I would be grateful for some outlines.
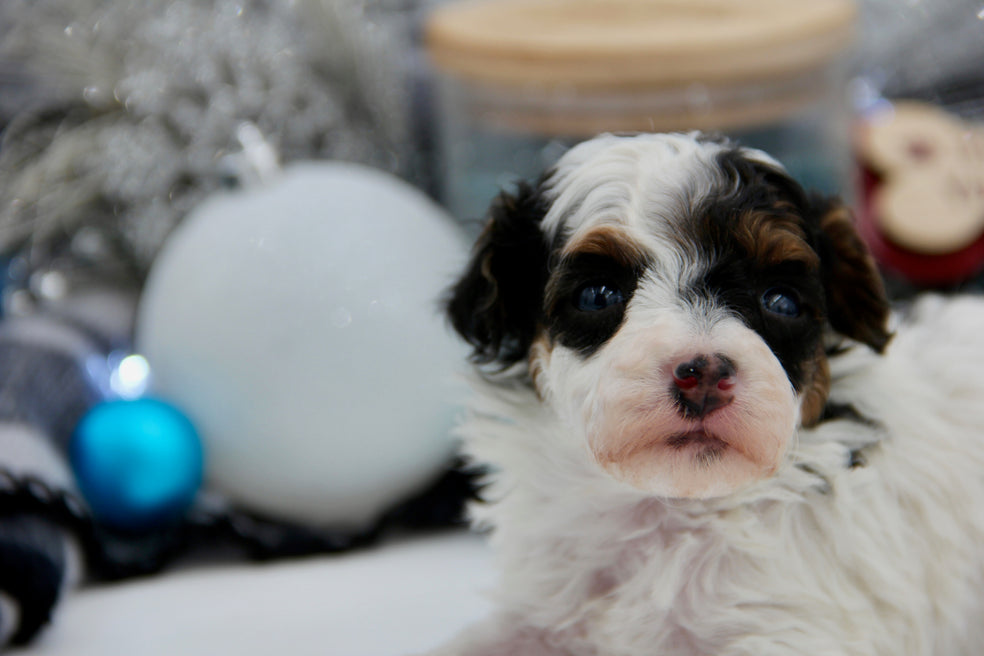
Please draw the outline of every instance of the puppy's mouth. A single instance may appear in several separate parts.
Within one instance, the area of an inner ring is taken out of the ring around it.
[[[671,435],[666,441],[666,445],[675,451],[692,450],[696,460],[699,464],[708,465],[718,460],[730,446],[726,441],[701,429]]]
[[[692,445],[704,448],[714,448],[723,449],[729,446],[727,442],[701,429],[673,435],[666,440],[667,445],[674,448],[681,449]]]

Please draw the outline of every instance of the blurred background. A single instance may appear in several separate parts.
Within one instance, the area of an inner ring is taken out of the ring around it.
[[[577,141],[605,131],[709,131],[772,153],[807,187],[846,198],[896,300],[927,290],[979,292],[984,281],[984,8],[980,0],[465,0],[4,0],[0,5],[0,641],[31,654],[262,652],[294,632],[298,653],[356,654],[403,653],[433,645],[482,609],[474,590],[490,571],[483,544],[459,528],[476,476],[455,459],[454,427],[464,396],[457,379],[467,355],[440,317],[440,298],[464,260],[496,191],[535,177]],[[170,603],[179,640],[153,606]],[[268,603],[290,612],[257,611]]]

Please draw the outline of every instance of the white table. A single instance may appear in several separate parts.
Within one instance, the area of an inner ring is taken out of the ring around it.
[[[397,656],[425,651],[448,639],[467,624],[481,618],[490,608],[482,596],[494,580],[490,553],[482,538],[460,530],[391,541],[371,549],[340,555],[258,564],[244,562],[180,566],[155,577],[79,589],[63,601],[52,624],[30,648],[10,651],[18,656],[303,656]]]

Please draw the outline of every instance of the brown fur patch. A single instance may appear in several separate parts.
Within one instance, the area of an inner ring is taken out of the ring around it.
[[[564,257],[568,257],[578,254],[594,254],[609,257],[620,264],[633,268],[640,267],[646,260],[645,249],[628,236],[624,229],[616,225],[602,225],[592,229],[583,235],[577,236],[568,243],[560,254]]]
[[[570,259],[580,255],[596,255],[609,258],[618,264],[628,269],[641,270],[647,261],[647,257],[643,247],[630,238],[623,228],[613,225],[602,225],[574,238],[560,251],[561,261]],[[549,310],[558,301],[556,277],[552,277],[547,284],[545,292],[546,306]]]
[[[733,226],[734,235],[741,247],[755,260],[766,266],[792,261],[801,261],[811,269],[819,269],[820,259],[809,244],[799,219],[795,214],[785,212],[783,207],[778,207],[776,212],[768,212],[748,211],[741,215]]]
[[[544,331],[541,331],[539,335],[535,338],[531,345],[528,358],[528,368],[535,392],[536,391],[538,399],[542,401],[544,398],[544,391],[542,383],[542,377],[546,360],[548,360],[553,348],[553,344]]]
[[[831,382],[829,366],[822,344],[818,349],[812,364],[812,372],[804,385],[801,406],[801,424],[808,427],[816,424],[822,416],[829,392]]]

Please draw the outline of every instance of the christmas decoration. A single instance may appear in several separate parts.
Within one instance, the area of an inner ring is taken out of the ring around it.
[[[359,165],[339,163],[297,163],[259,188],[217,195],[190,214],[164,247],[151,272],[140,305],[135,342],[154,370],[154,391],[182,406],[200,429],[209,457],[207,476],[212,486],[242,507],[316,526],[370,526],[384,511],[435,476],[454,451],[449,431],[454,418],[455,372],[463,355],[438,313],[438,297],[467,251],[456,224],[425,196],[394,177]]]
[[[964,284],[984,269],[984,126],[963,121],[937,107],[917,102],[898,102],[883,106],[863,121],[858,140],[859,157],[865,168],[865,200],[859,218],[859,230],[890,277],[913,285],[943,288]]]
[[[390,49],[402,39],[383,19],[370,23],[362,14],[370,9],[342,0],[135,0],[125,5],[98,0],[6,0],[0,4],[0,67],[20,75],[33,92],[5,130],[0,160],[0,253],[25,247],[32,271],[66,259],[85,262],[125,276],[143,276],[167,235],[184,215],[212,192],[242,176],[240,126],[246,122],[267,137],[282,161],[319,157],[359,161],[392,171],[405,170],[412,144],[407,139],[406,91],[401,78],[401,54]],[[87,258],[71,237],[84,230],[102,245],[97,257]]]
[[[95,406],[82,418],[74,432],[70,448],[70,459],[77,482],[96,520],[116,529],[139,531],[179,522],[192,503],[201,484],[204,466],[202,446],[191,422],[173,406],[158,400],[144,399],[108,401]]]
[[[924,0],[901,3],[896,0],[859,0],[858,5],[860,12],[859,30],[862,35],[855,44],[856,71],[863,76],[855,90],[864,96],[872,93],[889,98],[921,98],[943,105],[960,116],[968,117],[979,116],[984,112],[984,98],[981,93],[983,79],[980,62],[984,54],[984,41],[980,37],[981,22],[984,18],[984,10],[977,0]]]
[[[131,289],[102,284],[81,283],[62,290],[64,295],[40,296],[36,310],[27,316],[15,314],[0,321],[0,599],[0,639],[17,644],[29,642],[48,620],[62,593],[78,581],[68,563],[78,562],[77,545],[83,545],[90,574],[102,573],[106,542],[95,537],[88,510],[78,493],[68,462],[68,444],[72,431],[89,408],[105,399],[112,367],[108,356],[126,343],[135,299]],[[132,572],[124,557],[113,558],[114,566]]]

